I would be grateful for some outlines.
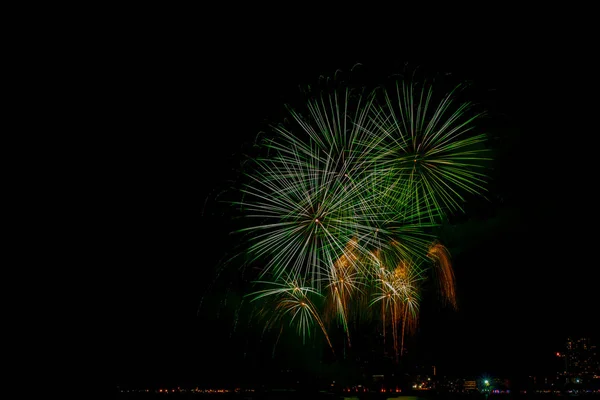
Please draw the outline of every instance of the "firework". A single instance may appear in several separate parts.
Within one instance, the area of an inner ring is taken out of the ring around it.
[[[270,317],[270,321],[268,325],[274,324],[290,316],[290,327],[295,324],[297,331],[305,340],[307,336],[310,336],[311,328],[316,324],[320,327],[332,350],[334,350],[324,325],[318,312],[311,298],[319,297],[322,295],[310,287],[301,286],[299,282],[291,279],[282,279],[281,282],[255,282],[269,286],[272,288],[259,290],[251,294],[253,301],[266,298],[268,306],[266,310],[275,312]]]
[[[437,278],[441,294],[443,296],[444,300],[451,304],[454,308],[457,308],[455,288],[455,280],[454,273],[450,259],[450,254],[446,247],[437,241],[432,243],[428,250],[427,257],[430,258],[433,264],[433,271]]]
[[[436,100],[431,86],[402,83],[391,90],[379,90],[371,92],[335,89],[332,93],[321,93],[309,99],[305,113],[290,108],[290,122],[272,127],[272,136],[262,139],[263,156],[256,158],[239,202],[248,223],[241,231],[248,239],[247,253],[250,264],[259,266],[260,272],[256,284],[269,287],[252,292],[253,301],[264,300],[262,309],[268,316],[268,326],[290,322],[305,340],[316,326],[334,350],[328,331],[334,324],[342,328],[350,346],[352,321],[357,321],[361,310],[370,306],[370,316],[380,318],[384,335],[390,331],[396,356],[402,355],[405,333],[413,332],[417,322],[423,283],[430,274],[437,276],[441,294],[452,306],[456,307],[454,275],[448,250],[432,237],[429,228],[436,226],[446,214],[461,209],[464,193],[482,194],[485,178],[479,167],[485,159],[484,134],[472,135],[473,123],[480,114],[469,114],[470,104],[454,104],[452,91]]]
[[[277,279],[284,273],[307,278],[311,285],[321,289],[323,283],[332,276],[331,267],[343,255],[348,243],[355,241],[357,253],[364,253],[376,235],[377,225],[387,223],[375,207],[377,193],[369,184],[369,170],[362,165],[366,161],[364,141],[361,139],[370,109],[371,100],[346,92],[338,93],[309,102],[309,116],[306,118],[292,110],[293,126],[274,126],[276,136],[264,141],[270,156],[255,160],[256,168],[250,178],[251,182],[242,189],[245,199],[242,205],[247,217],[257,221],[251,227],[240,230],[249,233],[249,254],[255,259],[266,260],[261,275]],[[356,258],[348,262],[356,263]]]
[[[377,276],[373,292],[373,299],[371,304],[381,303],[381,318],[383,325],[384,337],[387,324],[391,326],[394,350],[397,357],[402,354],[404,346],[404,334],[406,330],[414,331],[418,318],[421,282],[425,279],[424,275],[425,269],[420,265],[406,258],[397,243],[393,243],[384,253],[378,251],[376,255],[377,261],[374,272]],[[397,341],[400,328],[401,342]]]

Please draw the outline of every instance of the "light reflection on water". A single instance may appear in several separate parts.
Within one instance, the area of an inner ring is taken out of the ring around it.
[[[390,397],[386,400],[425,400],[425,399],[420,397],[414,396],[396,396],[394,397]]]

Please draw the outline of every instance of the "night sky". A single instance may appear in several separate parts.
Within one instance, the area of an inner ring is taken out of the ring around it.
[[[218,203],[216,195],[237,177],[241,153],[268,121],[280,121],[284,104],[300,101],[298,85],[316,83],[320,75],[331,76],[337,68],[347,72],[358,62],[364,79],[378,81],[409,66],[435,74],[451,73],[452,79],[472,81],[477,100],[489,111],[487,126],[495,153],[488,201],[476,200],[466,205],[466,214],[455,218],[442,239],[453,252],[460,310],[453,312],[432,301],[424,301],[418,335],[413,342],[423,362],[438,365],[438,374],[533,374],[554,371],[553,352],[561,350],[567,335],[590,335],[598,345],[596,277],[598,262],[595,139],[596,124],[591,123],[593,109],[588,84],[598,76],[588,72],[583,61],[543,46],[531,47],[496,40],[486,44],[481,52],[440,50],[420,51],[415,48],[380,51],[366,43],[338,46],[322,43],[317,47],[299,41],[280,45],[269,34],[262,37],[237,35],[235,40],[224,41],[162,40],[160,35],[143,43],[132,39],[117,49],[106,65],[116,90],[110,111],[115,121],[109,136],[115,142],[109,156],[111,177],[108,202],[113,218],[114,284],[115,381],[119,384],[195,383],[230,374],[237,376],[249,365],[260,368],[259,361],[240,362],[236,336],[230,339],[231,321],[205,309],[198,314],[199,303],[213,279],[220,260],[233,252],[230,234],[232,224],[226,206]]]

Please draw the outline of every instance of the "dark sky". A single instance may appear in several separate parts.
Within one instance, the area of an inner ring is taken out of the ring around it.
[[[382,51],[365,41],[335,47],[325,42],[315,47],[302,41],[280,44],[271,36],[238,35],[234,41],[196,41],[180,35],[124,40],[105,62],[114,90],[109,111],[115,122],[111,134],[109,207],[114,210],[115,290],[115,378],[118,384],[134,383],[191,382],[235,370],[237,345],[227,338],[231,321],[197,313],[200,300],[211,282],[220,259],[233,251],[229,246],[230,219],[224,207],[215,205],[215,196],[236,173],[240,153],[268,119],[280,120],[283,103],[298,100],[297,85],[314,83],[320,75],[332,75],[336,69],[348,70],[356,63],[363,64],[363,74],[376,80],[397,72],[408,62],[413,66],[473,81],[490,116],[489,128],[496,151],[489,203],[474,202],[444,238],[454,252],[460,309],[453,313],[431,302],[424,303],[420,328],[415,343],[423,360],[439,365],[440,374],[533,373],[547,369],[568,335],[591,335],[598,344],[600,337],[594,318],[596,301],[597,233],[595,138],[589,83],[597,78],[576,55],[577,51],[562,52],[547,46],[530,47],[492,38],[480,52],[464,51],[401,49]]]

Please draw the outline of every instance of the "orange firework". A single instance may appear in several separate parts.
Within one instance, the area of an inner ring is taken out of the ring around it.
[[[455,285],[455,278],[454,273],[450,259],[450,254],[446,247],[436,241],[429,248],[427,255],[432,261],[434,265],[434,271],[437,277],[441,293],[444,299],[456,309],[457,307]]]
[[[350,303],[354,294],[358,291],[357,284],[357,277],[359,273],[357,262],[358,262],[357,250],[358,242],[356,238],[352,238],[345,247],[342,255],[333,263],[329,273],[329,296],[326,298],[328,303],[326,316],[331,320],[337,316],[341,322],[348,339],[348,343],[350,346],[350,336],[348,326],[348,321],[350,309]]]
[[[384,341],[386,334],[386,324],[391,325],[393,344],[396,360],[403,354],[405,332],[413,333],[417,325],[420,296],[419,283],[421,279],[421,269],[414,263],[398,257],[397,245],[393,242],[391,247],[384,252],[378,251],[373,253],[377,260],[378,269],[377,274],[378,286],[373,303],[380,301],[382,305],[381,312],[383,327]],[[388,264],[395,266],[392,270],[387,269]]]

